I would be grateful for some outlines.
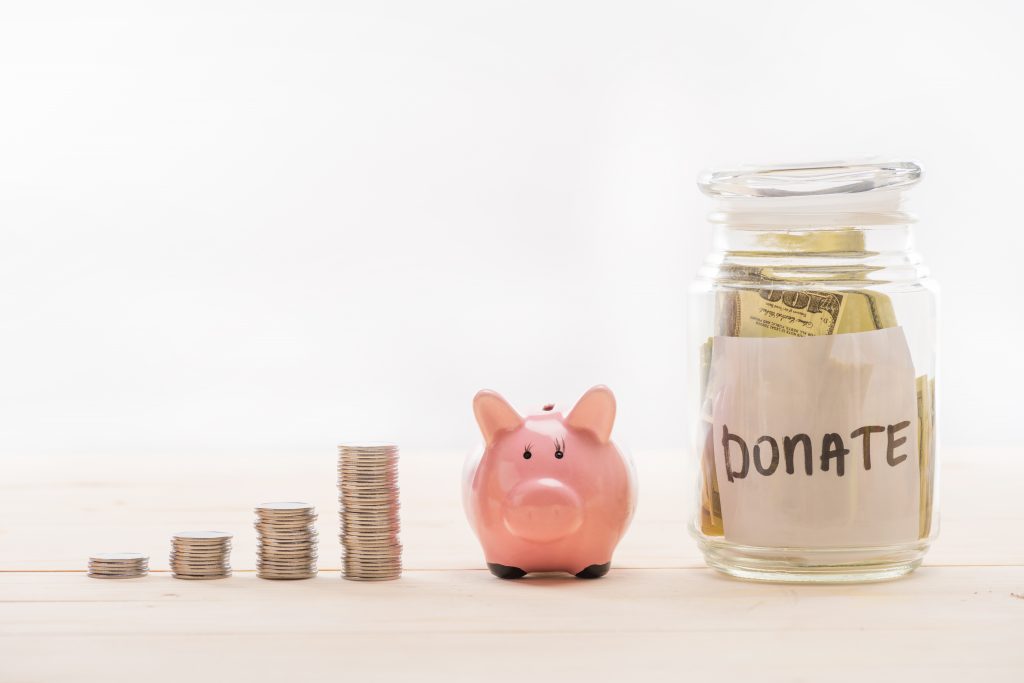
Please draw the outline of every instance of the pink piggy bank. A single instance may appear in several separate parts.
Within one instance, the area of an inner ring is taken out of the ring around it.
[[[607,387],[597,386],[587,391],[567,416],[553,411],[554,405],[545,406],[542,413],[523,417],[501,396],[493,391],[481,390],[472,401],[475,415],[485,441],[484,451],[468,461],[463,485],[464,503],[469,521],[480,541],[489,570],[499,578],[514,579],[531,572],[565,571],[581,578],[599,578],[609,571],[614,549],[627,529],[635,509],[636,489],[632,464],[610,440],[616,409],[615,397]]]

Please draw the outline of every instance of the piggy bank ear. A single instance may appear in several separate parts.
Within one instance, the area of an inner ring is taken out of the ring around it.
[[[518,428],[523,422],[522,418],[508,402],[498,393],[488,390],[480,390],[473,399],[473,407],[475,416],[487,445],[491,445],[499,432]]]
[[[600,443],[607,443],[610,439],[616,412],[616,402],[612,391],[604,385],[598,385],[588,390],[571,410],[566,419],[567,425],[579,429],[587,430],[594,434]]]

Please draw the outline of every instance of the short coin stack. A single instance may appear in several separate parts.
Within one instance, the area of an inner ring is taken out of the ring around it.
[[[88,576],[93,578],[108,579],[116,579],[135,578],[145,576],[148,572],[148,556],[140,553],[122,552],[124,553],[102,553],[89,557]]]
[[[380,443],[350,443],[339,446],[338,483],[340,493],[341,541],[343,549],[343,574],[346,579],[368,581],[398,579],[402,573],[401,546],[398,537],[400,527],[397,477],[398,449],[394,444]]]
[[[256,506],[257,519],[255,523],[258,537],[257,556],[258,577],[268,579],[305,579],[314,577],[317,572],[317,534],[314,524],[317,517],[314,506],[299,502],[271,502]]]
[[[187,531],[175,534],[172,539],[172,549],[170,557],[170,564],[174,578],[200,580],[225,578],[231,575],[230,556],[232,535],[224,532],[214,531]]]

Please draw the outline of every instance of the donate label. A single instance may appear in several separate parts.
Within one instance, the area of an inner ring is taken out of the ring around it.
[[[806,548],[894,545],[918,540],[920,483],[917,400],[914,369],[903,329],[896,327],[868,332],[795,338],[715,337],[709,378],[715,463],[725,539],[732,542],[756,546]]]

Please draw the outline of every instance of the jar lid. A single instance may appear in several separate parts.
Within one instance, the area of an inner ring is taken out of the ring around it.
[[[918,164],[907,161],[885,161],[866,160],[759,166],[750,165],[731,170],[716,170],[703,173],[698,177],[698,185],[705,194],[721,199],[806,197],[836,195],[852,195],[879,190],[901,190],[909,188],[920,180],[922,171]]]

